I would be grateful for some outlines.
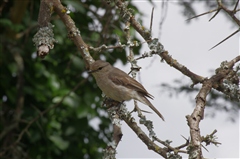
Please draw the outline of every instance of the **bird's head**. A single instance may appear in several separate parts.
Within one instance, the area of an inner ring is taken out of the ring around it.
[[[98,60],[96,61],[90,65],[90,70],[88,72],[94,75],[96,74],[100,74],[108,71],[109,67],[111,67],[111,65],[107,62],[100,60]]]

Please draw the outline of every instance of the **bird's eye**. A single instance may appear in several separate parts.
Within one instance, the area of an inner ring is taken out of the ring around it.
[[[99,67],[98,70],[100,70],[104,67]]]

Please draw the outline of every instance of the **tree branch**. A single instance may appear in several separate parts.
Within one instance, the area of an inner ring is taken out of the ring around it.
[[[160,147],[151,140],[150,139],[141,129],[137,124],[134,119],[130,116],[123,116],[123,119],[127,124],[136,134],[145,144],[148,148],[149,149],[161,155],[162,157],[167,158],[167,151],[164,149]]]
[[[123,21],[128,21],[130,22],[132,27],[148,42],[149,46],[149,47],[153,52],[153,53],[157,54],[163,59],[171,66],[175,68],[181,72],[185,75],[189,77],[193,82],[193,84],[200,83],[198,82],[203,82],[204,78],[192,72],[184,66],[183,65],[179,63],[169,55],[167,51],[164,51],[161,43],[157,41],[157,42],[153,44],[153,41],[156,39],[152,39],[151,36],[150,31],[148,30],[138,22],[135,18],[127,8],[125,4],[120,0],[114,0],[114,2],[119,9],[120,11],[121,16],[123,19]],[[162,48],[159,48],[158,45],[161,46],[162,46]],[[154,49],[151,48],[152,46],[155,47]],[[156,47],[158,49],[155,49]],[[158,40],[157,38],[156,40]],[[154,45],[151,45],[152,44]]]
[[[57,13],[62,20],[65,25],[67,29],[69,38],[74,42],[81,54],[83,58],[86,65],[87,70],[88,69],[90,64],[94,61],[92,57],[89,52],[87,44],[86,45],[82,38],[79,30],[72,19],[68,14],[68,12],[67,8],[64,7],[59,0],[41,0],[41,4],[39,16],[39,20],[38,20],[40,27],[44,28],[49,26],[50,18],[53,10]],[[42,46],[41,50],[42,54],[43,58],[49,51],[47,47]],[[36,38],[35,43],[35,44],[39,46],[36,47],[41,47],[42,44],[39,44],[38,40]]]
[[[214,86],[215,85],[219,85],[219,81],[221,84],[221,80],[229,74],[232,69],[233,65],[238,61],[240,60],[239,56],[228,62],[224,64],[226,65],[221,65],[221,66],[214,76],[213,76],[209,79],[204,80],[202,87],[196,97],[196,105],[194,110],[192,114],[186,116],[190,129],[191,141],[191,147],[189,153],[189,158],[199,159],[203,158],[201,148],[202,138],[201,138],[199,125],[201,120],[204,118],[204,111],[206,103],[206,98],[209,93]]]
[[[69,38],[72,40],[77,47],[81,54],[85,62],[87,70],[89,67],[89,66],[94,60],[90,54],[88,48],[87,44],[84,42],[82,38],[79,30],[76,26],[74,22],[71,17],[67,14],[67,9],[61,4],[59,0],[43,0],[49,3],[49,1],[53,4],[54,10],[60,17],[65,25],[67,29]]]

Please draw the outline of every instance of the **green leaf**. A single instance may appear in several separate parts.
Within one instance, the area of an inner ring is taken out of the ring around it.
[[[4,26],[5,27],[11,27],[12,25],[12,21],[9,19],[0,19],[0,25]]]
[[[60,149],[63,150],[67,149],[69,146],[69,142],[64,140],[59,136],[55,135],[50,136],[49,138],[55,145],[56,146]]]
[[[76,130],[74,127],[70,126],[66,129],[65,134],[67,136],[72,135]]]
[[[61,128],[61,123],[57,122],[59,121],[53,120],[50,122],[50,126],[53,128],[55,128],[60,130]]]
[[[49,80],[49,84],[50,88],[54,91],[58,90],[60,88],[60,84],[57,79],[55,75],[54,74],[50,74],[48,80]]]
[[[79,69],[82,70],[84,67],[84,63],[82,62],[82,58],[81,60],[78,56],[72,54],[71,56],[70,54],[70,58],[72,61],[74,66]]]

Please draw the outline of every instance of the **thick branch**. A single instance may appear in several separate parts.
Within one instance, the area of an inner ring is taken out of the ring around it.
[[[202,87],[199,92],[196,98],[196,105],[194,110],[192,114],[185,117],[187,117],[188,124],[190,128],[191,142],[191,148],[189,152],[189,158],[194,158],[199,159],[203,158],[202,154],[201,149],[202,138],[201,138],[199,125],[204,116],[204,111],[206,103],[206,98],[209,93],[211,90],[215,85],[220,85],[217,83],[221,82],[222,79],[227,76],[236,62],[240,60],[240,58],[239,56],[219,68],[219,70],[216,75],[212,76],[210,79],[206,79],[203,83]]]
[[[87,69],[88,69],[90,64],[94,61],[89,52],[88,47],[83,40],[80,34],[80,32],[72,19],[67,13],[68,10],[63,6],[59,0],[42,0],[40,9],[38,22],[42,30],[39,31],[41,31],[33,40],[40,51],[40,57],[44,57],[48,54],[49,50],[53,48],[53,44],[52,43],[55,42],[51,34],[51,30],[52,30],[50,23],[50,18],[53,10],[57,13],[62,20],[66,27],[68,31],[69,38],[72,39],[75,44],[80,52],[85,62]],[[52,41],[51,45],[45,44],[46,42],[43,40],[49,36]],[[43,44],[41,44],[41,41],[43,41]],[[41,36],[41,35],[46,35],[42,37]]]
[[[77,47],[81,54],[85,62],[87,68],[89,68],[90,63],[94,61],[92,57],[89,52],[88,47],[83,40],[80,34],[80,31],[79,31],[71,17],[67,14],[67,9],[61,4],[59,0],[47,0],[43,0],[49,3],[49,1],[50,1],[50,5],[52,2],[55,12],[59,15],[66,27],[68,31],[69,37],[70,38],[71,38]]]
[[[47,27],[50,22],[52,11],[52,6],[47,2],[43,0],[42,0],[40,4],[40,6],[38,18],[38,23],[40,28],[45,27]]]
[[[150,139],[141,129],[136,123],[132,117],[123,116],[125,117],[123,119],[127,124],[137,135],[145,144],[146,145],[148,146],[148,149],[152,150],[157,153],[161,155],[162,157],[167,158],[167,151],[164,149],[160,147],[151,140]]]
[[[194,83],[194,84],[198,83],[202,83],[203,82],[205,78],[196,74],[191,71],[186,67],[178,62],[178,61],[174,59],[169,55],[167,51],[163,52],[162,52],[160,56],[171,66],[183,73],[185,75],[189,77]]]
[[[222,67],[225,67],[227,69],[232,69],[235,64],[240,61],[240,55],[236,57],[230,61],[225,64],[226,65]],[[214,86],[213,84],[213,88],[221,92],[225,93],[224,90],[224,89],[223,85],[219,84],[215,84]]]

